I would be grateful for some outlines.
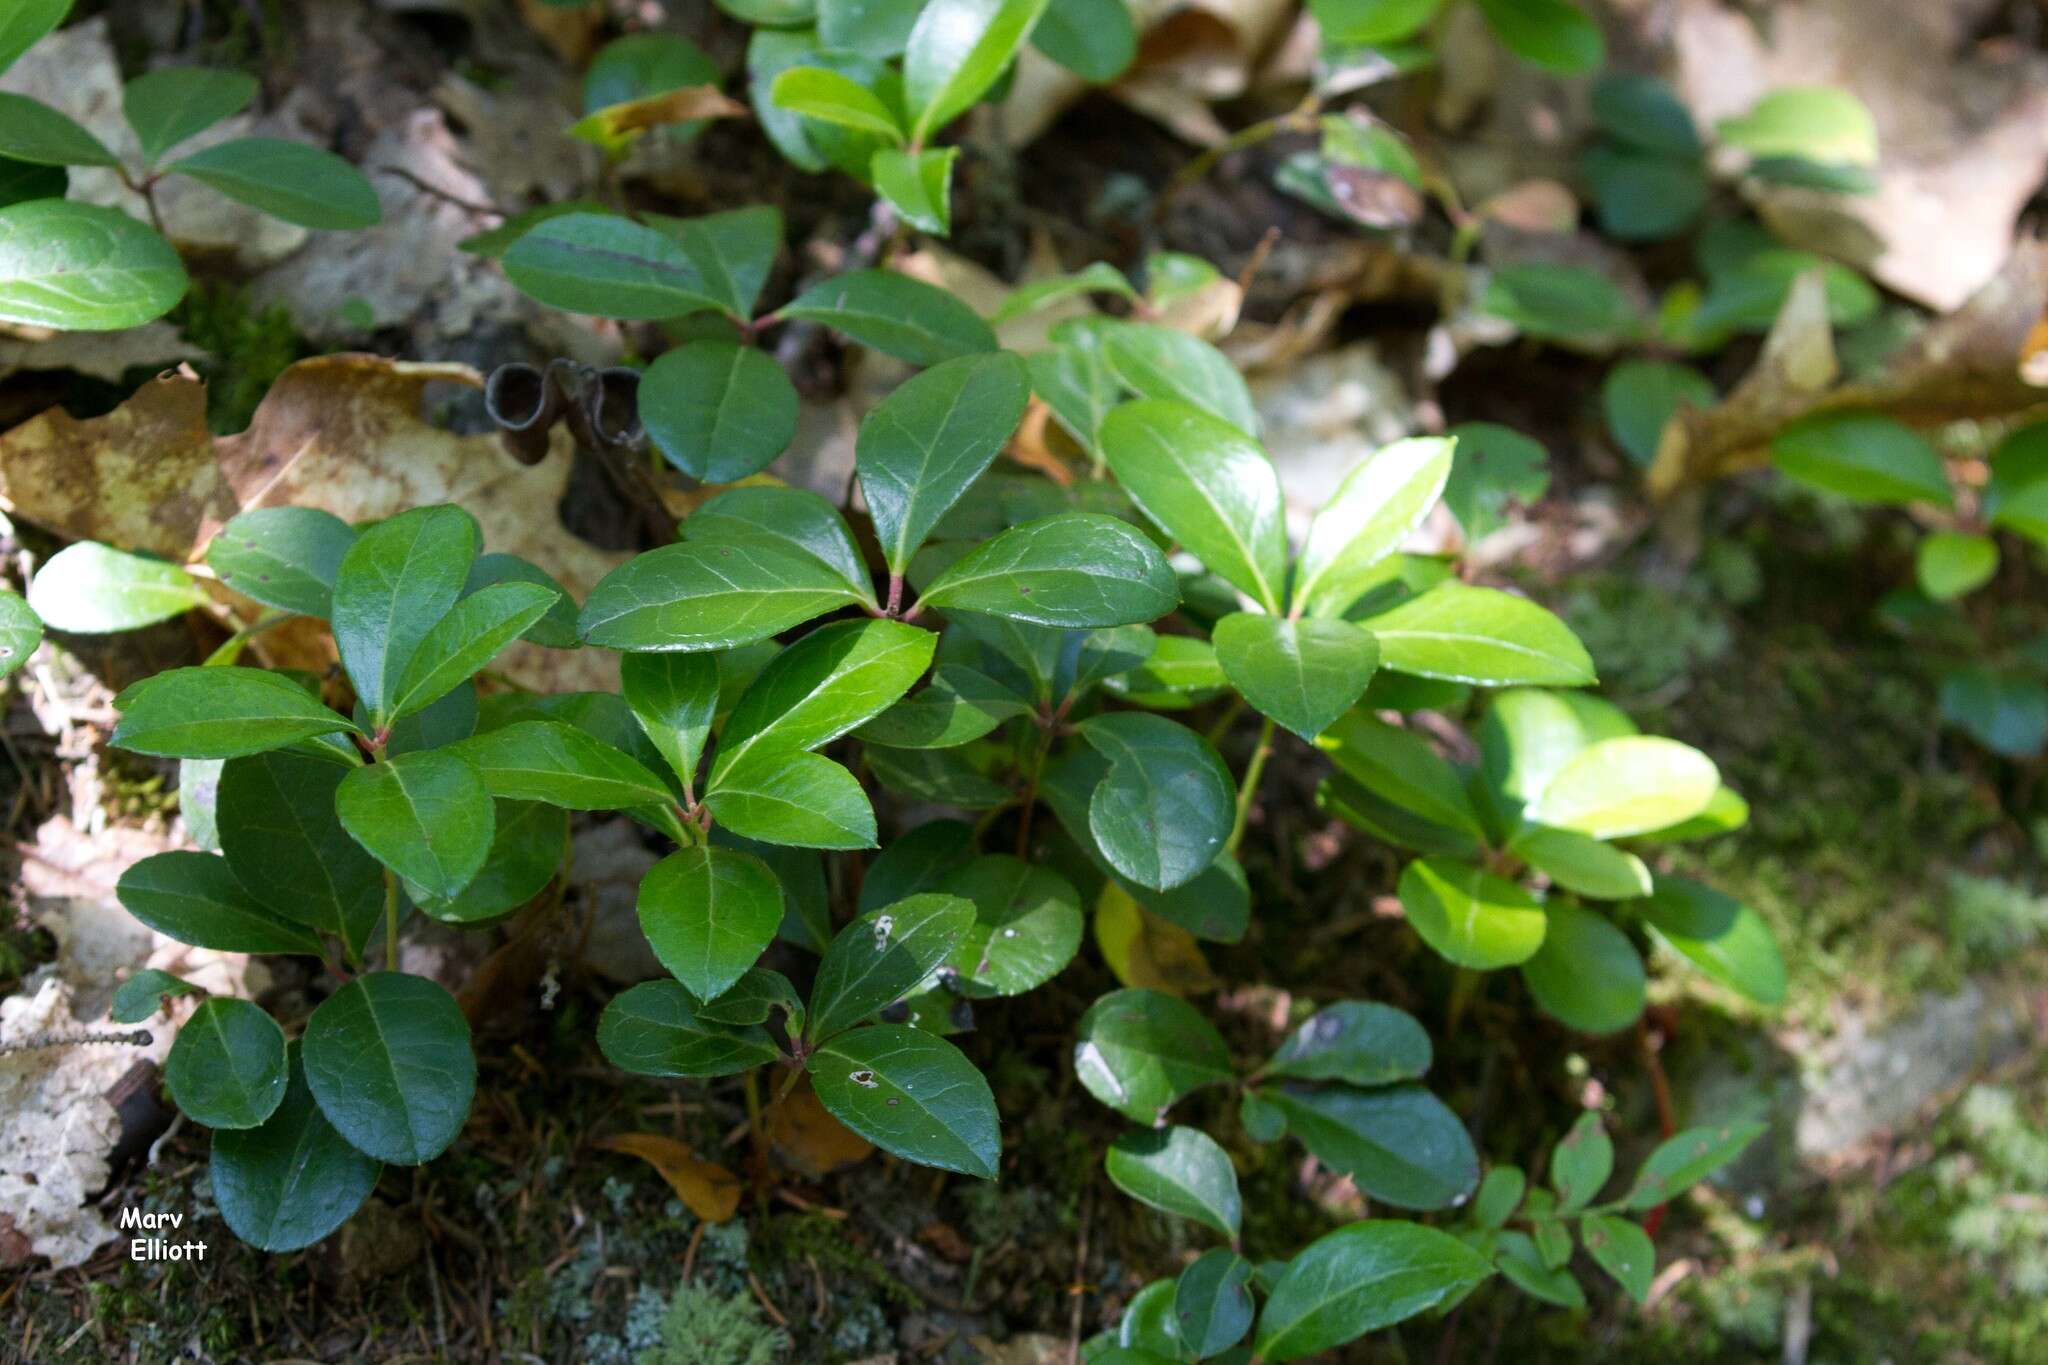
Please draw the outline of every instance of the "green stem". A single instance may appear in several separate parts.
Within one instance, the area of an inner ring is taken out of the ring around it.
[[[1266,764],[1272,753],[1275,723],[1271,717],[1265,717],[1262,722],[1258,743],[1246,771],[1237,796],[1234,824],[1225,850],[1235,857],[1247,828],[1250,807]]]

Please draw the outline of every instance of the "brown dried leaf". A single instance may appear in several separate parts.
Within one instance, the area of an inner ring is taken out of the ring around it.
[[[873,1145],[841,1124],[823,1106],[806,1082],[779,1099],[768,1111],[767,1127],[770,1144],[779,1156],[807,1179],[817,1179],[866,1159],[873,1152]]]
[[[648,130],[703,119],[751,117],[748,108],[724,95],[716,85],[707,84],[682,88],[608,106],[593,112],[570,127],[569,134],[604,147],[620,148]]]
[[[598,1148],[639,1157],[657,1170],[693,1214],[711,1224],[729,1221],[737,1210],[742,1191],[740,1181],[726,1167],[699,1159],[688,1145],[662,1134],[630,1133],[609,1136],[595,1141]]]

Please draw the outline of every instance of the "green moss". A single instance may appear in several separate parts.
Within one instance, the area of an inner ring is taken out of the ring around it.
[[[221,434],[245,430],[259,402],[283,369],[310,352],[289,312],[280,305],[256,312],[244,291],[227,285],[197,281],[172,317],[189,341],[210,353],[213,359],[200,367],[208,382],[208,420],[210,429]]]

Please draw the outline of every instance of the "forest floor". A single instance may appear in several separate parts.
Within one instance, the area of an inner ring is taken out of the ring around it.
[[[1321,760],[1291,740],[1270,766],[1245,858],[1258,913],[1244,942],[1210,952],[1226,1034],[1247,1053],[1276,1043],[1281,996],[1381,998],[1415,1012],[1440,1042],[1432,1082],[1492,1160],[1528,1162],[1565,1126],[1590,1085],[1615,1097],[1625,1133],[1656,1134],[1658,1078],[1668,1077],[1679,1124],[1750,1110],[1772,1117],[1772,1131],[1720,1187],[1694,1192],[1662,1225],[1653,1303],[1639,1312],[1601,1290],[1583,1319],[1488,1285],[1444,1320],[1420,1320],[1350,1350],[1357,1362],[2028,1362],[2048,1357],[2048,898],[2040,894],[2048,825],[2011,819],[2034,800],[2027,776],[1938,727],[1933,665],[1880,623],[1878,599],[1909,572],[1910,540],[1893,518],[1743,482],[1657,521],[1613,452],[1589,437],[1599,363],[1520,344],[1474,356],[1425,401],[1447,422],[1500,421],[1539,436],[1553,456],[1551,493],[1523,516],[1525,588],[1563,613],[1591,648],[1607,694],[1643,724],[1711,754],[1754,811],[1745,830],[1678,855],[1764,915],[1786,951],[1793,996],[1768,1016],[1697,986],[1664,986],[1642,1031],[1591,1041],[1540,1021],[1506,972],[1458,997],[1452,972],[1382,910],[1397,870],[1391,854],[1315,809]],[[284,1360],[635,1362],[803,1361],[1054,1362],[1199,1249],[1180,1226],[1113,1195],[1100,1158],[1121,1124],[1076,1088],[1066,1053],[1072,1018],[1114,978],[1089,951],[1053,985],[986,1012],[961,1042],[990,1077],[1006,1121],[1004,1178],[987,1184],[879,1159],[809,1178],[756,1139],[742,1089],[624,1079],[597,1057],[590,1028],[611,988],[575,959],[561,962],[557,991],[511,1001],[479,1032],[480,1102],[461,1141],[428,1168],[389,1172],[360,1216],[312,1251],[279,1259],[240,1247],[212,1210],[204,1134],[175,1128],[148,1164],[130,1152],[99,1207],[179,1210],[210,1248],[204,1265],[136,1265],[116,1242],[76,1269],[0,1268],[0,1360],[59,1363]],[[955,249],[1010,277],[1045,231],[1070,264],[1164,245],[1243,267],[1276,224],[1285,245],[1251,281],[1246,316],[1276,325],[1313,285],[1295,267],[1354,238],[1269,186],[1283,144],[1237,157],[1152,219],[1148,208],[1188,151],[1130,112],[1092,101],[1067,114],[1020,160],[972,154]],[[0,843],[31,845],[86,763],[96,764],[103,830],[166,828],[176,773],[97,750],[60,752],[37,719],[38,689],[117,689],[134,674],[202,656],[209,642],[174,624],[106,645],[71,639],[83,680],[25,674],[5,692],[11,765],[0,765]],[[839,251],[864,225],[864,195],[845,181],[798,177],[745,136],[714,128],[676,213],[780,197],[796,254]],[[176,318],[212,385],[217,426],[237,430],[272,376],[322,341],[228,286],[194,297]],[[1273,1150],[1244,1174],[1248,1256],[1282,1256],[1362,1206],[1294,1152]],[[735,1220],[701,1223],[648,1164],[600,1146],[609,1135],[663,1131],[742,1173],[747,1192]],[[1419,350],[1431,305],[1396,290],[1345,313],[1330,350],[1370,343],[1398,369]],[[5,391],[0,429],[47,402],[105,411],[139,375],[111,379],[39,376]],[[629,520],[595,477],[578,478],[564,512],[574,530],[616,541]],[[0,992],[53,950],[25,921],[0,933]],[[484,328],[456,356],[482,366],[540,355],[544,341]],[[422,360],[417,328],[375,328],[367,347]],[[460,42],[432,26],[427,76],[466,59]],[[1243,724],[1222,737],[1235,768],[1253,740]],[[1220,1100],[1191,1119],[1231,1130]]]

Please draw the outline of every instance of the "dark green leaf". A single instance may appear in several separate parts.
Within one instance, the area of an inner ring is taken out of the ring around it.
[[[554,578],[538,566],[513,554],[494,552],[480,555],[472,564],[463,589],[465,598],[494,585],[516,583],[533,585],[554,592],[555,598],[538,620],[524,630],[519,638],[552,649],[575,649],[581,644],[577,634],[578,606]]]
[[[40,165],[119,167],[118,158],[92,133],[66,115],[41,102],[16,93],[0,92],[0,156]]]
[[[1495,1249],[1496,1263],[1503,1274],[1518,1288],[1542,1302],[1575,1311],[1582,1311],[1586,1305],[1583,1291],[1576,1279],[1565,1267],[1570,1248],[1569,1233],[1558,1223],[1539,1224],[1536,1238],[1518,1230],[1508,1230],[1499,1235]],[[1543,1243],[1545,1236],[1564,1238],[1564,1257],[1545,1256]]]
[[[875,847],[876,829],[873,810],[859,781],[845,767],[816,753],[773,751],[758,754],[722,774],[719,790],[706,798],[715,819],[735,832],[768,843],[804,848],[851,849]]]
[[[292,1252],[317,1243],[347,1220],[375,1188],[383,1165],[354,1147],[326,1119],[308,1087],[298,1048],[292,1048],[290,1081],[282,1102],[263,1125],[252,1130],[217,1130],[211,1148],[211,1188],[223,1219],[238,1237],[261,1251]]]
[[[1460,1241],[1443,1232],[1411,1222],[1370,1220],[1350,1223],[1322,1237],[1294,1257],[1271,1292],[1259,1322],[1254,1349],[1264,1359],[1277,1362],[1292,1360],[1334,1347],[1413,1316],[1449,1298],[1459,1297],[1493,1273],[1484,1259]]]
[[[1212,747],[1192,730],[1162,717],[1133,712],[1118,712],[1095,716],[1078,726],[1084,739],[1110,762],[1110,770],[1089,801],[1089,827],[1101,851],[1118,872],[1157,892],[1188,882],[1215,860],[1231,830],[1236,795],[1228,771]]]
[[[751,756],[818,748],[886,710],[928,669],[938,638],[934,633],[891,620],[865,620],[834,623],[817,629],[776,656],[749,687],[722,728],[709,788],[716,795],[726,774],[743,769]]]
[[[205,999],[180,1028],[164,1067],[164,1083],[171,1098],[188,1118],[214,1129],[253,1129],[276,1112],[286,1092],[289,1067],[283,1031],[267,1013],[249,1001],[228,997]]]
[[[901,55],[924,0],[816,0],[818,41],[827,48],[854,51],[873,58],[885,59]]]
[[[481,868],[493,840],[494,812],[489,792],[477,767],[451,751],[425,751],[406,754],[349,771],[336,793],[336,810],[344,829],[381,862],[432,897],[447,898],[460,892]]]
[[[356,531],[333,514],[310,508],[279,507],[250,510],[233,517],[207,546],[206,562],[226,585],[265,605],[325,619],[331,608],[331,595],[342,559],[356,540]]]
[[[773,872],[760,859],[733,849],[692,847],[670,854],[647,872],[640,885],[637,904],[640,925],[660,962],[700,1001],[717,999],[752,967],[774,937],[784,915],[781,888]]]
[[[842,516],[829,502],[809,490],[769,486],[745,486],[728,490],[709,499],[684,521],[679,531],[686,541],[756,542],[818,562],[844,583],[862,601],[874,606],[871,574]]]
[[[1006,69],[1046,8],[1047,0],[928,0],[907,38],[903,63],[905,101],[913,114],[912,141],[921,145],[988,92]]]
[[[1562,75],[1579,75],[1598,69],[1605,59],[1605,44],[1599,25],[1569,0],[1478,0],[1480,12],[1503,44],[1522,59]]]
[[[287,922],[254,898],[239,883],[223,857],[196,852],[174,851],[145,857],[120,875],[116,894],[123,907],[147,926],[191,946],[231,952],[302,954],[319,955],[322,946],[316,935],[302,926]]]
[[[613,1065],[638,1074],[678,1077],[715,1077],[739,1073],[773,1061],[779,1054],[768,1034],[758,1026],[732,1026],[714,1022],[703,1015],[704,1008],[679,982],[657,981],[636,985],[613,999],[600,1017],[597,1034],[600,1049]]]
[[[343,939],[357,952],[366,943],[384,908],[383,868],[342,828],[336,813],[336,794],[350,769],[318,758],[282,750],[230,760],[219,776],[216,815],[219,843],[228,865],[253,896],[282,917]]]
[[[1163,1212],[1194,1220],[1235,1241],[1240,1232],[1241,1204],[1236,1172],[1226,1151],[1207,1134],[1195,1128],[1177,1125],[1128,1131],[1111,1146],[1105,1158],[1105,1169],[1112,1182],[1125,1194]]]
[[[110,1021],[117,1024],[133,1024],[143,1022],[163,1010],[163,998],[195,993],[206,995],[202,989],[160,969],[148,968],[138,971],[119,985],[114,995],[109,1014]]]
[[[509,582],[484,587],[462,599],[423,636],[407,664],[391,697],[390,716],[394,719],[413,713],[441,698],[485,668],[501,650],[519,638],[561,598],[556,590],[531,583]]]
[[[1483,828],[1458,772],[1415,732],[1390,726],[1360,711],[1348,714],[1327,727],[1320,744],[1344,774],[1401,809],[1434,824],[1477,838],[1483,836]]]
[[[453,898],[433,898],[416,887],[410,888],[422,912],[447,924],[485,924],[520,907],[541,893],[563,865],[568,846],[568,820],[565,811],[545,803],[496,800],[492,844],[481,871]]]
[[[1494,1166],[1487,1170],[1473,1200],[1472,1217],[1481,1227],[1498,1229],[1503,1226],[1520,1205],[1527,1188],[1526,1176],[1520,1168],[1513,1166]]]
[[[944,892],[968,899],[975,907],[974,921],[947,959],[954,976],[952,988],[966,997],[1018,995],[1048,981],[1072,960],[1081,942],[1083,923],[1079,895],[1069,882],[1048,868],[1032,866],[1013,856],[984,855],[954,872],[942,883]]]
[[[1774,1006],[1785,1000],[1787,977],[1784,961],[1769,928],[1755,911],[1712,888],[1684,877],[1657,877],[1653,895],[1636,905],[1655,937],[1681,955],[1717,983],[1764,1006]]]
[[[834,276],[810,287],[778,311],[777,317],[810,319],[842,333],[863,344],[913,364],[928,365],[997,348],[996,338],[986,323],[965,304],[944,289],[886,270],[861,270]]]
[[[1432,1094],[1415,1084],[1366,1091],[1340,1086],[1309,1088],[1291,1086],[1262,1088],[1261,1096],[1284,1113],[1289,1131],[1329,1168],[1352,1177],[1362,1192],[1384,1203],[1411,1209],[1441,1209],[1463,1201],[1479,1180],[1477,1153],[1461,1121]]]
[[[1591,659],[1575,635],[1552,613],[1525,598],[1501,591],[1449,581],[1363,623],[1379,640],[1382,666],[1408,673],[1487,686],[1507,686],[1521,683],[1579,687],[1596,681]]]
[[[1764,1120],[1743,1119],[1685,1130],[1661,1144],[1644,1162],[1622,1206],[1636,1211],[1661,1205],[1735,1158],[1770,1127]]]
[[[644,372],[639,389],[639,414],[653,443],[676,468],[706,483],[729,483],[759,472],[787,448],[797,429],[799,405],[797,393],[779,363],[756,348],[718,339],[689,342],[662,355]]]
[[[145,225],[114,209],[53,198],[15,203],[0,209],[0,321],[67,330],[121,330],[162,316],[184,296],[189,280],[174,248]]]
[[[591,592],[579,617],[579,630],[587,643],[623,650],[680,651],[722,649],[766,639],[804,621],[862,599],[840,575],[816,558],[763,542],[711,539],[671,545],[637,556],[603,578]]]
[[[1217,1248],[1205,1253],[1184,1269],[1175,1284],[1174,1311],[1182,1343],[1200,1359],[1216,1355],[1236,1344],[1251,1328],[1255,1308],[1250,1289],[1252,1265],[1242,1256],[1228,1249]]]
[[[1709,202],[1713,191],[1703,163],[1696,159],[1683,159],[1613,143],[1598,143],[1586,152],[1581,163],[1603,229],[1609,236],[1625,242],[1656,241],[1678,235],[1697,219]]]
[[[953,1045],[914,1026],[879,1024],[836,1035],[821,1045],[805,1062],[818,1097],[827,1110],[848,1127],[892,1154],[930,1166],[994,1180],[1000,1155],[998,1120],[993,1096],[980,1071]]]
[[[882,747],[922,749],[953,748],[982,737],[1007,720],[1029,713],[1031,705],[1012,689],[971,668],[957,664],[941,664],[925,688],[901,700],[854,731],[857,738]]]
[[[951,231],[951,181],[953,166],[960,152],[956,146],[918,152],[886,147],[875,152],[871,162],[871,174],[876,191],[893,206],[901,219],[919,230],[943,236]]]
[[[356,1149],[393,1164],[418,1165],[436,1157],[456,1139],[469,1112],[477,1074],[468,1025],[456,1000],[442,987],[422,977],[387,971],[357,977],[323,1002],[308,1021],[302,1041],[306,1081],[326,1118]]]
[[[875,858],[862,879],[858,909],[863,915],[922,892],[939,891],[948,878],[975,857],[973,827],[956,820],[933,820],[916,827],[891,841]]]
[[[124,552],[96,542],[83,541],[64,547],[46,561],[29,584],[26,602],[50,628],[71,633],[107,633],[131,630],[180,615],[210,600],[204,588],[180,566],[151,556]]]
[[[1602,384],[1601,403],[1610,433],[1635,465],[1646,469],[1653,463],[1664,427],[1684,407],[1703,411],[1713,406],[1719,397],[1712,382],[1694,367],[1667,361],[1630,359],[1611,369]]]
[[[1475,544],[1508,524],[1510,507],[1533,507],[1549,488],[1548,453],[1540,443],[1508,427],[1488,422],[1461,423],[1445,434],[1458,442],[1452,468],[1443,490],[1443,503],[1457,520],[1468,544]]]
[[[1873,413],[1847,411],[1822,413],[1793,423],[1780,431],[1770,444],[1773,463],[1782,473],[1804,484],[1859,500],[1880,503],[1930,502],[1943,507],[1951,503],[1952,495],[1942,458],[1923,437],[1894,419]]]
[[[900,574],[938,521],[1001,450],[1022,416],[1029,393],[1025,364],[1014,354],[999,352],[940,363],[907,381],[876,406],[860,424],[856,458],[862,488],[889,568]]]
[[[1593,87],[1590,99],[1591,112],[1605,135],[1645,151],[1656,152],[1677,159],[1698,158],[1705,150],[1687,108],[1670,85],[1657,77],[1629,72],[1608,72]]]
[[[1031,36],[1031,43],[1045,55],[1090,83],[1105,84],[1120,76],[1133,62],[1138,44],[1135,26],[1126,0],[1050,0]]]
[[[341,559],[334,584],[330,620],[342,662],[362,702],[379,725],[387,722],[407,669],[427,635],[458,601],[482,538],[475,519],[458,507],[442,504],[401,513],[362,532]]]
[[[1440,497],[1453,468],[1454,441],[1446,438],[1412,438],[1383,446],[1348,474],[1312,523],[1298,566],[1290,599],[1297,613],[1326,617],[1340,617],[1377,579],[1371,571],[1405,542]]]
[[[573,810],[627,809],[672,803],[672,794],[658,776],[627,754],[560,720],[519,721],[468,739],[446,751],[474,766],[490,796],[518,800],[538,801]]]
[[[1125,989],[1100,997],[1081,1018],[1074,1055],[1075,1071],[1083,1086],[1101,1102],[1141,1124],[1156,1124],[1171,1106],[1195,1088],[1228,1081],[1233,1073],[1229,1054],[1217,1032],[1202,1014],[1183,1000],[1151,990]]]
[[[1627,339],[1639,326],[1632,303],[1613,281],[1592,267],[1525,262],[1496,269],[1480,298],[1480,311],[1509,321],[1527,336],[1596,351],[1606,350]]]
[[[694,790],[696,771],[710,733],[719,698],[718,671],[712,655],[635,653],[623,656],[620,667],[622,692],[637,721],[688,792]]]
[[[757,205],[684,219],[650,215],[650,220],[680,244],[687,259],[714,305],[736,323],[749,320],[781,245],[782,227],[781,214],[771,206]]]
[[[67,170],[60,166],[44,166],[0,156],[0,208],[36,200],[54,199],[61,200],[68,194],[69,178]]]
[[[1245,381],[1221,350],[1189,333],[1157,323],[1119,323],[1105,328],[1101,335],[1102,354],[1112,370],[1140,399],[1171,400],[1196,409],[1235,427],[1241,440],[1258,434],[1258,414]]]
[[[1090,628],[1149,622],[1171,611],[1179,600],[1178,587],[1169,565],[1149,539],[1128,523],[1105,515],[1075,512],[1056,515],[1011,528],[960,557],[923,591],[920,606],[987,613],[1032,624],[1068,628]]]
[[[1631,1220],[1604,1214],[1586,1216],[1581,1225],[1581,1236],[1588,1252],[1598,1265],[1618,1282],[1639,1306],[1647,1301],[1655,1271],[1655,1247],[1644,1229]]]
[[[357,168],[330,152],[298,141],[250,136],[220,143],[169,164],[164,171],[194,178],[226,196],[295,225],[318,230],[345,230],[372,227],[381,220],[381,209],[375,190]]]
[[[1551,1153],[1550,1183],[1557,1193],[1557,1213],[1567,1216],[1577,1212],[1595,1199],[1612,1174],[1614,1159],[1613,1145],[1598,1113],[1590,1110],[1581,1115]]]
[[[1364,691],[1378,662],[1378,645],[1369,632],[1341,620],[1294,620],[1240,611],[1218,621],[1212,631],[1218,661],[1231,682],[1254,708],[1309,742],[1352,707]]]
[[[1521,966],[1523,978],[1540,1009],[1569,1026],[1586,1033],[1609,1034],[1629,1026],[1641,1015],[1645,1002],[1646,981],[1642,960],[1629,938],[1606,917],[1565,900],[1553,899],[1546,909],[1547,926],[1539,950]]]
[[[537,223],[506,250],[501,260],[507,275],[518,288],[543,304],[567,311],[628,320],[658,320],[727,307],[716,283],[707,279],[682,242],[673,235],[609,213],[571,213]]]
[[[921,893],[859,917],[836,934],[820,963],[811,994],[807,1038],[815,1041],[829,1038],[916,991],[955,950],[975,920],[974,904],[955,895]]]
[[[110,742],[129,751],[170,757],[229,758],[282,747],[304,739],[346,731],[361,734],[358,726],[322,705],[297,682],[279,674],[239,666],[169,669],[129,688],[115,699],[121,715]]]
[[[254,77],[239,71],[190,67],[172,67],[153,70],[131,80],[123,88],[123,111],[129,125],[136,133],[144,160],[152,165],[171,147],[241,111],[253,101],[260,87]]]
[[[1292,1032],[1263,1069],[1266,1075],[1313,1081],[1340,1081],[1368,1088],[1416,1078],[1427,1072],[1433,1056],[1428,1035],[1411,1015],[1387,1005],[1357,1001],[1339,1001],[1319,1011]]]

